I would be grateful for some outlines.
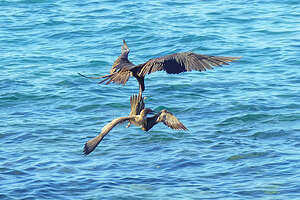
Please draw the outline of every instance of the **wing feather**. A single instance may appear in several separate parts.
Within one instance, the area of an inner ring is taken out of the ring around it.
[[[141,95],[133,95],[130,97],[131,111],[129,115],[130,116],[137,115],[141,114],[140,113],[144,108],[145,107],[143,99]]]
[[[214,56],[210,56],[198,54],[190,52],[184,52],[180,53],[176,53],[152,59],[138,66],[140,69],[139,75],[142,76],[152,73],[156,71],[161,71],[163,70],[171,74],[175,74],[183,72],[195,70],[198,71],[203,71],[213,69],[213,67],[224,65],[228,65],[228,62],[231,62],[235,60],[240,59],[240,57],[232,57]]]
[[[93,151],[107,134],[109,133],[111,129],[115,127],[117,125],[123,122],[127,121],[131,119],[130,117],[121,117],[113,120],[109,123],[103,127],[101,133],[97,136],[90,140],[85,143],[84,149],[83,151],[85,155],[87,155]]]
[[[107,85],[108,84],[112,82],[114,83],[121,84],[125,85],[129,79],[132,73],[130,72],[132,71],[124,70],[120,70],[122,71],[114,72],[111,74],[104,77],[105,79],[99,82],[99,84],[104,83]]]
[[[170,128],[178,130],[188,130],[172,113],[166,110],[162,110],[159,117],[158,116],[158,120],[162,122],[167,126]]]

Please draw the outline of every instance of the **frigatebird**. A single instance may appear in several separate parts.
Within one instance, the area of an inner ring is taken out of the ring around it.
[[[123,45],[121,48],[121,54],[115,61],[108,75],[97,77],[89,77],[78,73],[82,76],[87,78],[98,79],[104,79],[98,83],[103,83],[108,84],[112,82],[125,85],[127,82],[130,76],[132,76],[136,78],[139,84],[139,96],[145,90],[144,77],[148,74],[158,71],[164,70],[169,74],[176,74],[189,71],[204,71],[212,69],[217,66],[228,65],[228,63],[241,58],[242,57],[234,57],[212,56],[198,54],[191,52],[186,52],[176,53],[156,58],[151,59],[146,62],[142,64],[136,65],[129,61],[128,56],[130,50],[125,40],[123,40]]]

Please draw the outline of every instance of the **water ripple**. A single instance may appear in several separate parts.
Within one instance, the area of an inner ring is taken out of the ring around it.
[[[300,123],[299,101],[299,28],[298,0],[270,1],[205,1],[146,1],[137,3],[132,1],[68,1],[15,0],[0,2],[0,42],[1,46],[0,63],[1,76],[0,81],[0,145],[0,199],[217,199],[297,199],[299,191],[299,140]],[[244,56],[241,60],[224,67],[204,72],[190,72],[174,75],[158,72],[151,74],[145,78],[146,89],[144,93],[146,106],[158,111],[166,109],[172,112],[189,128],[189,132],[172,130],[160,123],[147,133],[134,126],[126,129],[124,124],[113,128],[93,153],[85,157],[82,152],[84,143],[99,133],[104,125],[115,118],[128,115],[130,111],[129,96],[138,92],[138,84],[132,77],[125,86],[115,85],[99,85],[97,80],[85,79],[77,73],[95,76],[106,75],[121,50],[122,39],[126,39],[131,51],[129,56],[134,64],[143,63],[152,58],[176,52],[191,51],[201,54],[225,56]]]

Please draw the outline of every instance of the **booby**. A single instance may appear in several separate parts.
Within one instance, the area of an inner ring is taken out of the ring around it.
[[[128,128],[131,123],[142,128],[141,129],[145,131],[149,131],[152,127],[158,123],[162,122],[163,123],[170,128],[178,130],[188,130],[172,113],[164,109],[158,113],[151,117],[147,117],[148,114],[155,113],[151,108],[145,108],[143,98],[141,95],[134,95],[130,97],[131,111],[128,117],[120,117],[113,120],[102,128],[101,133],[92,139],[86,142],[83,151],[85,155],[90,154],[98,145],[107,134],[117,125],[124,122],[129,121]]]

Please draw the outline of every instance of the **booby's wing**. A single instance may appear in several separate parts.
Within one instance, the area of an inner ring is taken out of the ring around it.
[[[137,66],[140,70],[139,75],[144,76],[153,72],[157,71],[161,71],[163,70],[170,74],[177,74],[183,72],[195,70],[198,71],[204,71],[209,69],[213,69],[214,66],[228,65],[227,61],[230,62],[238,59],[241,57],[230,57],[214,56],[210,56],[198,54],[190,52],[184,52],[180,53],[177,53],[156,58],[150,60],[145,63],[141,64]]]
[[[163,122],[164,124],[170,128],[178,130],[188,130],[174,115],[166,110],[162,110],[159,114],[157,121],[159,122]]]
[[[142,110],[143,110],[145,106],[144,104],[143,97],[140,95],[133,95],[130,97],[131,111],[129,115],[129,116],[138,115],[139,115]]]
[[[90,140],[85,143],[84,149],[83,151],[85,155],[87,155],[93,151],[102,140],[110,131],[111,129],[120,123],[127,121],[131,119],[130,117],[121,117],[113,120],[109,123],[103,127],[101,133],[97,136]]]

